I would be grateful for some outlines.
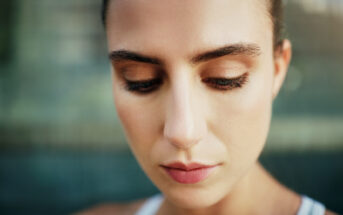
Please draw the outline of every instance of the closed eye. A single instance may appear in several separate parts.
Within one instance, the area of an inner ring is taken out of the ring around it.
[[[153,91],[157,89],[162,83],[162,78],[155,78],[157,79],[153,79],[141,81],[133,81],[125,80],[126,84],[125,88],[129,91],[133,91],[138,93],[145,94]]]
[[[211,87],[215,89],[222,90],[231,90],[237,88],[241,88],[248,80],[248,72],[247,72],[242,75],[236,78],[229,79],[225,78],[206,78],[202,80],[205,83]]]
[[[247,72],[242,75],[236,78],[229,79],[227,78],[206,78],[201,81],[205,83],[210,87],[219,90],[225,91],[226,90],[232,90],[236,88],[241,88],[248,80],[248,72]],[[163,79],[161,78],[154,78],[156,79],[152,79],[141,81],[133,81],[125,80],[125,86],[126,90],[135,92],[141,94],[147,94],[158,89],[163,83]]]

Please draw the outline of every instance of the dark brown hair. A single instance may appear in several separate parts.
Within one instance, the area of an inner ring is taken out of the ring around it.
[[[282,0],[270,0],[269,11],[273,25],[273,39],[274,49],[277,49],[281,44],[282,46],[283,36],[283,28],[284,30],[283,21],[283,9]]]
[[[283,13],[282,0],[266,0],[269,1],[269,13],[272,21],[273,27],[273,39],[274,49],[275,49],[279,48],[282,43],[283,39],[282,35],[283,29]],[[101,12],[101,16],[103,25],[106,26],[106,20],[108,8],[108,5],[110,0],[103,0],[103,2]]]

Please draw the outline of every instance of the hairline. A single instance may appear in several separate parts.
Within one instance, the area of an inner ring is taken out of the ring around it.
[[[283,37],[282,36],[284,28],[283,27],[283,12],[282,5],[278,4],[282,4],[282,0],[264,0],[266,3],[267,16],[271,22],[272,27],[273,45],[274,50],[277,50],[281,45],[283,41]],[[102,23],[105,29],[106,29],[107,25],[107,17],[109,5],[111,0],[102,0],[101,15]]]

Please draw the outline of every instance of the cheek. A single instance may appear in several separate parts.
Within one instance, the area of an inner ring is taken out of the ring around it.
[[[242,167],[252,163],[259,155],[265,143],[270,124],[272,101],[271,90],[272,76],[267,74],[265,75],[254,73],[250,78],[248,83],[242,88],[228,96],[221,96],[221,99],[217,98],[212,103],[217,105],[214,107],[217,111],[214,116],[212,125],[213,131],[225,146],[230,154],[232,165],[236,165]]]
[[[159,118],[157,113],[159,113],[158,106],[155,101],[149,101],[149,99],[132,94],[132,93],[118,87],[114,83],[113,91],[114,99],[116,108],[118,115],[123,127],[130,147],[139,160],[140,157],[148,156],[149,151],[148,150],[152,148],[152,144],[156,141],[159,128]]]
[[[137,102],[133,102],[125,96],[118,96],[115,98],[116,104],[116,108],[120,119],[130,144],[136,144],[138,140],[144,141],[146,139],[151,137],[151,131],[154,127],[152,119],[151,111],[147,111],[144,107],[144,111],[142,108]]]

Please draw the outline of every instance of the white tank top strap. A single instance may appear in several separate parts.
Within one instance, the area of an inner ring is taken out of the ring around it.
[[[135,214],[136,215],[155,215],[160,207],[162,203],[163,199],[163,196],[160,194],[156,194],[148,198],[140,208]]]
[[[297,215],[324,215],[325,213],[325,206],[321,203],[305,195],[302,195],[302,200],[301,204],[297,213]],[[164,197],[160,194],[156,194],[153,196],[149,197],[135,214],[136,215],[155,215],[160,207],[162,203]]]
[[[325,213],[325,206],[321,203],[305,195],[302,195],[302,200],[301,205],[298,211],[297,215],[324,215]]]

